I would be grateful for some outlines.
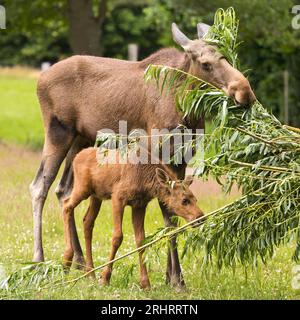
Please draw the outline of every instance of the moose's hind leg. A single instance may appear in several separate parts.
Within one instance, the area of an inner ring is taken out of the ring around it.
[[[73,184],[73,175],[72,164],[75,157],[82,149],[90,146],[90,144],[87,140],[82,137],[78,135],[73,142],[71,147],[68,152],[66,157],[64,170],[61,178],[55,190],[56,195],[61,205],[63,204],[63,200],[69,196],[72,190]]]
[[[181,268],[178,254],[177,247],[176,237],[173,237],[170,241],[170,246],[168,249],[167,272],[166,270],[166,282],[176,287],[181,288],[185,287],[185,283],[183,277]],[[164,204],[163,203],[159,203],[162,211],[165,224],[165,226],[177,226],[171,220],[171,214]]]
[[[56,119],[50,121],[48,128],[46,128],[46,134],[41,163],[35,179],[30,185],[30,190],[32,201],[34,228],[34,251],[33,262],[39,262],[44,261],[44,257],[42,241],[42,213],[44,205],[49,189],[53,182],[56,176],[60,166],[66,155],[70,147],[74,137],[73,131],[67,128],[63,125]]]

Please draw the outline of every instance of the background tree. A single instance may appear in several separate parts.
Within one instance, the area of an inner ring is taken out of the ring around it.
[[[127,45],[133,42],[139,44],[139,59],[143,58],[161,47],[174,46],[170,30],[170,25],[174,20],[192,38],[196,38],[196,24],[200,21],[210,24],[213,20],[214,13],[218,7],[234,6],[240,21],[239,40],[243,42],[240,48],[240,57],[243,70],[250,68],[248,75],[258,98],[271,108],[275,114],[283,119],[283,71],[288,69],[290,85],[289,101],[290,109],[290,125],[300,126],[299,112],[300,108],[300,74],[299,70],[300,60],[299,52],[300,42],[300,30],[293,30],[291,24],[293,16],[291,10],[296,1],[290,0],[273,1],[269,0],[216,0],[212,1],[186,0],[64,0],[49,1],[45,0],[19,1],[5,0],[1,2],[7,8],[7,29],[0,32],[0,65],[7,65],[24,64],[38,67],[42,61],[55,62],[74,53],[110,56],[123,59],[127,58]]]
[[[107,0],[99,0],[96,9],[94,9],[95,0],[68,0],[67,9],[67,14],[69,25],[70,41],[71,47],[74,53],[79,54],[102,55],[102,29],[107,10]]]

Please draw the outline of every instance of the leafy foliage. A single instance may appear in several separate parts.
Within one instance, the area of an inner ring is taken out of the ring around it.
[[[238,67],[237,47],[238,45],[237,41],[238,27],[238,21],[237,21],[234,9],[231,7],[226,10],[219,8],[215,14],[214,23],[209,30],[205,37],[205,41],[211,44],[216,45],[220,53],[236,68]]]
[[[196,173],[200,176],[213,175],[226,191],[230,191],[234,182],[240,187],[244,196],[224,209],[221,213],[208,218],[207,222],[199,232],[195,232],[192,240],[204,245],[207,259],[212,259],[213,253],[219,267],[225,265],[233,266],[239,261],[243,263],[256,263],[259,256],[264,263],[268,257],[272,257],[274,248],[291,240],[296,240],[296,248],[293,258],[298,261],[300,250],[300,184],[300,135],[281,125],[279,121],[265,110],[259,103],[255,103],[250,109],[241,111],[237,109],[229,112],[226,124],[223,128],[217,128],[211,137],[214,141],[214,147],[217,151],[217,156],[206,159],[205,165]]]
[[[192,117],[198,119],[201,115],[206,114],[218,113],[219,107],[226,108],[233,104],[233,101],[228,97],[219,89],[195,76],[178,69],[166,66],[156,65],[150,65],[145,72],[145,81],[155,80],[157,86],[162,92],[165,91],[174,93],[177,107],[179,112],[183,113],[183,117]]]
[[[5,295],[16,291],[24,293],[28,290],[39,290],[47,285],[59,282],[62,283],[66,280],[66,276],[64,268],[62,264],[54,261],[46,261],[48,262],[36,263],[26,263],[25,266],[14,271],[10,274],[0,279],[0,289],[2,289],[0,295]]]
[[[235,266],[238,261],[244,264],[257,263],[258,257],[264,262],[274,254],[274,248],[293,239],[297,241],[293,258],[298,261],[300,252],[300,179],[300,137],[299,130],[284,126],[257,101],[250,107],[238,107],[220,90],[203,81],[176,69],[162,66],[150,66],[146,72],[146,80],[154,79],[161,90],[174,90],[178,108],[186,116],[198,118],[203,113],[212,113],[216,125],[211,135],[206,136],[206,152],[210,154],[213,148],[215,156],[206,159],[204,165],[200,162],[194,173],[200,177],[214,176],[221,185],[229,192],[234,182],[242,189],[243,197],[218,211],[208,215],[207,220],[200,228],[195,229],[186,235],[185,250],[205,248],[205,263],[216,261],[218,267],[227,266]],[[230,46],[235,40],[226,42],[224,34],[236,34],[236,24],[231,9],[226,11],[218,11],[224,21],[232,21],[228,26],[230,33],[224,28],[212,28],[219,31],[220,43]],[[218,33],[214,31],[215,42],[219,42]],[[228,50],[233,57],[237,57],[236,51]],[[216,25],[220,23],[220,16],[216,14]]]

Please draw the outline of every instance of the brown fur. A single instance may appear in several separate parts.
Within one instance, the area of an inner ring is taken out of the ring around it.
[[[51,122],[58,122],[65,129],[64,136],[80,135],[94,141],[97,131],[104,128],[109,128],[118,133],[119,120],[128,120],[128,131],[137,128],[142,128],[148,130],[152,128],[172,128],[182,122],[182,118],[176,111],[170,112],[174,105],[173,99],[168,96],[161,97],[159,93],[154,86],[145,84],[143,77],[145,66],[150,63],[162,63],[177,67],[184,63],[184,54],[174,49],[165,49],[160,51],[141,62],[132,62],[113,59],[87,56],[74,56],[58,63],[41,75],[38,84],[38,96],[40,101],[45,124],[49,137],[55,134],[51,127]],[[169,115],[167,120],[165,116],[167,111]]]
[[[74,251],[72,245],[71,222],[74,217],[74,209],[83,200],[91,196],[90,206],[84,218],[84,230],[86,246],[87,262],[87,271],[93,269],[92,248],[91,242],[94,223],[99,211],[102,200],[112,199],[114,230],[112,240],[112,246],[109,261],[113,260],[122,241],[123,236],[122,229],[122,220],[125,206],[129,204],[132,208],[132,217],[137,247],[140,247],[145,237],[144,226],[144,220],[146,207],[150,200],[157,197],[162,202],[166,205],[169,210],[189,221],[203,216],[203,212],[198,208],[196,199],[185,183],[176,182],[172,187],[168,182],[177,181],[177,175],[169,168],[162,164],[153,165],[149,164],[105,164],[99,165],[96,156],[96,149],[92,148],[88,148],[80,152],[75,158],[73,162],[74,176],[74,186],[71,195],[64,201],[63,210],[65,229],[66,246],[64,256],[65,265],[70,266],[72,262]],[[143,250],[140,254],[141,286],[146,289],[150,284],[145,263],[143,261]],[[109,284],[113,263],[105,268],[102,274],[102,283]]]

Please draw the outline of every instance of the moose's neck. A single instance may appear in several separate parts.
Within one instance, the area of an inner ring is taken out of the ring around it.
[[[157,103],[157,108],[153,114],[155,114],[155,118],[154,122],[156,127],[158,122],[158,128],[175,128],[178,124],[182,124],[191,129],[197,129],[201,128],[204,129],[204,118],[199,119],[195,119],[192,117],[186,117],[183,119],[178,113],[174,105],[174,99],[170,99],[170,95],[164,99],[163,106],[158,104]],[[139,62],[140,67],[144,69],[151,64],[164,65],[179,69],[185,72],[191,72],[192,63],[190,58],[187,54],[182,51],[178,50],[174,48],[168,48],[159,50],[143,60]],[[181,171],[185,169],[180,166]]]
[[[185,125],[189,128],[198,129],[203,129],[205,128],[204,115],[199,119],[192,116],[189,116],[185,117],[184,122],[185,122],[184,125]],[[184,56],[184,58],[180,65],[179,64],[178,69],[190,74],[194,74],[193,65],[190,57],[185,53]]]
[[[183,59],[180,64],[179,64],[177,68],[185,72],[190,73],[191,65],[191,60],[189,56],[185,53],[184,52],[184,56]]]
[[[175,68],[181,69],[184,64],[185,66],[185,53],[174,48],[166,48],[158,51],[150,55],[150,56],[139,62],[139,65],[144,69],[150,65],[150,64],[163,65],[169,66]]]

